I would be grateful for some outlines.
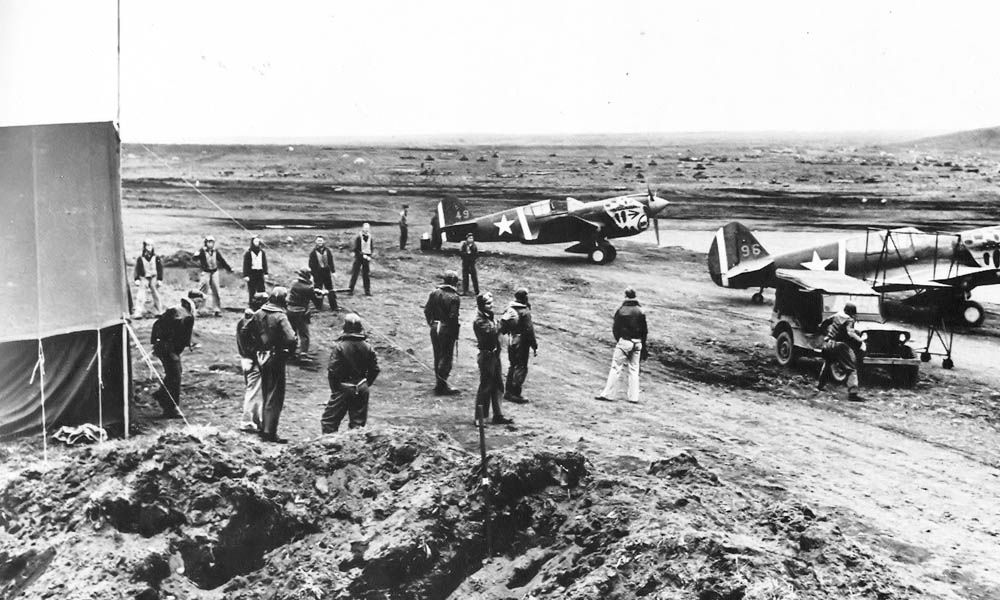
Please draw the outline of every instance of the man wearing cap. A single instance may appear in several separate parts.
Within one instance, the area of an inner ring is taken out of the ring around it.
[[[407,220],[408,214],[408,204],[403,204],[400,214],[399,226],[400,228],[400,237],[399,246],[400,250],[405,250],[408,237],[408,224]]]
[[[604,401],[613,401],[617,394],[620,376],[625,364],[628,364],[628,383],[627,400],[634,403],[639,402],[639,386],[640,360],[645,360],[648,355],[646,339],[648,331],[646,317],[636,298],[636,291],[628,286],[625,290],[625,300],[614,316],[613,325],[613,335],[616,341],[610,369],[605,388],[596,399]]]
[[[479,295],[479,289],[476,262],[478,255],[478,248],[474,240],[474,234],[470,232],[466,235],[466,239],[462,244],[460,250],[462,261],[462,269],[463,295],[470,295],[469,281],[471,277],[475,295]]]
[[[136,319],[143,314],[146,296],[146,289],[148,289],[152,299],[155,315],[159,315],[163,311],[159,294],[158,288],[163,279],[163,266],[160,256],[156,254],[153,244],[150,240],[143,240],[142,245],[142,250],[140,255],[136,260],[134,271],[134,278],[137,289],[137,298],[133,315]]]
[[[196,312],[204,303],[204,295],[198,291],[189,291],[186,297],[181,299],[179,306],[172,307],[163,312],[153,324],[151,335],[153,354],[159,358],[164,370],[163,384],[153,395],[161,407],[163,418],[180,418],[180,397],[182,372],[181,353],[188,348],[192,348],[192,336]]]
[[[309,359],[310,339],[310,329],[311,315],[309,311],[309,306],[311,302],[323,296],[317,294],[312,283],[310,269],[300,269],[297,273],[298,279],[290,286],[287,301],[287,316],[293,330],[298,338],[298,356],[302,359]]]
[[[240,422],[240,428],[249,432],[259,433],[261,426],[262,399],[260,370],[257,360],[257,348],[260,343],[257,330],[246,326],[253,318],[255,312],[259,310],[268,299],[268,294],[264,292],[257,292],[251,299],[249,305],[237,325],[237,348],[245,381],[245,387],[243,407]]]
[[[265,277],[268,273],[267,259],[266,253],[262,247],[261,240],[259,236],[253,236],[247,250],[244,254],[242,272],[244,280],[247,284],[248,296],[248,303],[251,303],[255,294],[265,292]]]
[[[527,288],[519,288],[514,295],[514,299],[501,317],[501,330],[510,336],[508,348],[509,367],[506,382],[506,390],[504,399],[517,403],[527,403],[522,394],[522,389],[528,370],[529,353],[533,351],[537,357],[537,341],[535,336]]]
[[[433,351],[435,378],[436,378],[435,393],[439,395],[450,395],[457,394],[458,390],[450,386],[448,379],[452,369],[455,347],[459,333],[460,297],[457,290],[458,276],[455,271],[447,271],[444,275],[442,284],[430,293],[424,308],[425,317],[430,329],[430,337]]]
[[[333,275],[336,271],[331,250],[325,244],[325,239],[321,236],[316,236],[315,245],[309,256],[309,267],[314,285],[317,290],[325,291],[328,298],[330,309],[334,311],[338,309],[337,296],[333,286]],[[313,299],[317,310],[322,309],[322,293]]]
[[[267,303],[254,314],[255,326],[261,337],[261,348],[258,354],[261,376],[263,398],[261,436],[262,440],[277,443],[283,443],[287,441],[277,436],[278,423],[285,399],[286,375],[286,365],[289,358],[296,351],[297,339],[286,314],[288,290],[280,285],[272,289]]]
[[[831,363],[837,362],[843,371],[847,372],[848,400],[859,402],[865,400],[859,394],[859,379],[857,371],[857,357],[856,352],[862,352],[867,348],[864,341],[854,328],[857,311],[856,306],[852,303],[845,303],[841,311],[824,320],[821,326],[821,331],[825,331],[825,339],[822,351],[824,360],[817,385],[817,390],[822,390],[829,379],[831,370]]]
[[[210,235],[204,238],[204,244],[196,256],[201,270],[201,291],[204,295],[211,291],[215,316],[220,316],[222,308],[219,287],[219,280],[218,269],[224,269],[231,273],[232,269],[220,252],[215,249],[215,238]]]
[[[370,263],[373,253],[373,239],[370,232],[370,227],[369,223],[363,223],[361,232],[356,237],[353,244],[354,260],[352,268],[352,274],[349,285],[349,293],[353,294],[359,273],[362,274],[364,288],[366,297],[371,295],[369,273]]]
[[[341,421],[348,415],[348,427],[352,429],[366,426],[369,400],[369,388],[375,381],[380,372],[376,354],[364,335],[361,319],[357,314],[352,313],[345,316],[342,335],[336,340],[331,353],[328,370],[328,380],[331,392],[330,399],[321,417],[321,427],[324,434],[338,431]]]
[[[494,314],[493,305],[494,300],[491,292],[485,292],[477,296],[477,313],[473,325],[479,351],[478,358],[480,381],[475,404],[481,409],[481,415],[484,420],[489,416],[491,406],[493,411],[492,424],[512,424],[512,420],[504,417],[501,412],[500,400],[503,392],[503,378],[500,354],[500,326]]]

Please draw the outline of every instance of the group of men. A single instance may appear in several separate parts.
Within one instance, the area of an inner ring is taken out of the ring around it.
[[[137,318],[143,315],[147,292],[152,299],[154,315],[160,315],[163,311],[159,290],[163,277],[163,264],[151,241],[145,239],[133,270],[133,277],[137,290],[137,295],[133,315]],[[233,269],[221,251],[217,249],[215,237],[208,234],[203,241],[203,245],[194,256],[200,271],[200,291],[210,303],[207,309],[216,316],[220,315],[223,309],[219,288],[219,271],[224,270],[232,273]],[[318,235],[308,259],[309,270],[316,287],[328,297],[331,308],[337,309],[337,297],[332,281],[336,270],[332,251],[326,246],[324,237]],[[267,254],[259,236],[253,236],[243,256],[242,277],[247,286],[248,304],[256,293],[266,292],[266,278],[269,272]],[[365,294],[371,296],[370,264],[374,254],[374,243],[369,223],[364,223],[360,231],[354,238],[352,248],[354,258],[348,292],[352,295],[360,275]]]
[[[503,415],[500,398],[517,403],[528,403],[522,393],[527,374],[530,352],[537,356],[537,344],[527,289],[521,288],[514,293],[514,299],[499,318],[494,311],[493,293],[485,292],[476,295],[477,312],[472,326],[477,340],[478,352],[479,384],[476,396],[476,406],[482,419],[489,418],[491,410],[493,424],[508,424],[513,421]],[[460,391],[449,383],[460,330],[459,316],[461,300],[458,288],[459,279],[456,271],[446,271],[441,284],[431,291],[425,304],[424,313],[428,326],[433,353],[433,365],[435,377],[435,393],[439,395],[454,395]],[[509,335],[508,348],[509,369],[504,383],[500,356],[501,346],[500,338],[503,334]]]

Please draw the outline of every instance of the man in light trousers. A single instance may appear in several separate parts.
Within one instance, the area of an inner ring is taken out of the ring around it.
[[[645,314],[640,306],[634,288],[628,287],[625,291],[625,300],[614,316],[613,327],[613,334],[616,340],[612,361],[605,388],[595,399],[603,401],[613,401],[617,395],[620,376],[625,364],[628,364],[628,385],[627,400],[636,404],[639,400],[639,383],[640,361],[645,359],[648,354],[646,339],[648,331]]]

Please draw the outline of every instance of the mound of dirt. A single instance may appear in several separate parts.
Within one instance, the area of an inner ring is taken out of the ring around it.
[[[7,598],[183,598],[195,595],[244,599],[281,598],[671,598],[730,599],[858,597],[883,599],[905,597],[893,577],[862,548],[806,506],[784,503],[727,485],[688,452],[656,461],[643,472],[610,474],[596,471],[581,453],[556,449],[540,452],[521,447],[492,455],[484,478],[477,459],[444,435],[392,427],[329,436],[275,450],[233,433],[195,428],[80,451],[47,468],[28,468],[10,480],[0,495],[3,528],[0,555],[0,595]]]

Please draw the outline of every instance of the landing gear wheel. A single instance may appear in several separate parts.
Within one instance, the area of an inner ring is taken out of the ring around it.
[[[931,355],[929,352],[925,351],[920,354],[920,360],[923,362],[929,362],[931,359]]]
[[[782,366],[787,366],[794,362],[797,353],[794,344],[793,336],[790,330],[784,329],[777,334],[775,345],[775,352],[778,363]]]
[[[942,367],[945,369],[952,369],[954,365],[953,359],[949,358],[945,358],[942,363]]]
[[[959,323],[968,327],[977,327],[981,325],[985,318],[985,312],[981,304],[977,302],[969,300],[964,302],[961,306],[957,318]]]
[[[760,292],[755,292],[751,297],[751,303],[753,304],[760,305],[764,303],[764,295]]]
[[[617,253],[615,247],[607,243],[599,244],[588,254],[589,261],[595,264],[607,264],[613,261],[616,257]]]

